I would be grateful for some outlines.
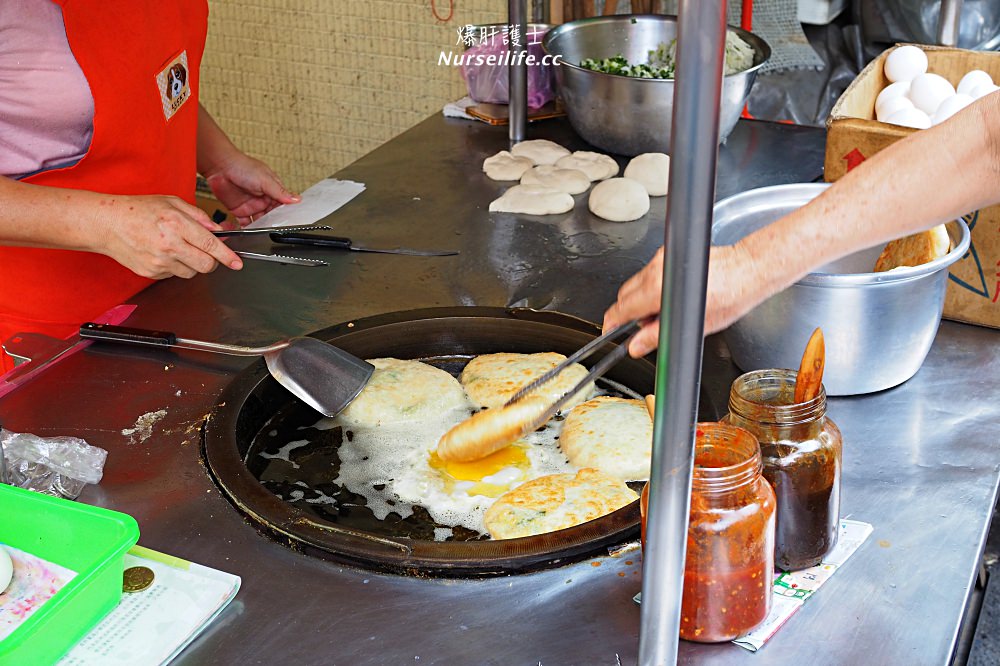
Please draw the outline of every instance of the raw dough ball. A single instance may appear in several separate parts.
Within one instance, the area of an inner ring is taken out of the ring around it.
[[[617,162],[609,156],[589,151],[577,151],[558,160],[556,165],[563,168],[580,170],[586,174],[591,181],[603,180],[616,175],[619,169]]]
[[[962,78],[957,87],[957,92],[971,96],[973,90],[982,85],[994,85],[992,78],[988,73],[982,70],[971,70]]]
[[[551,165],[540,165],[524,172],[520,182],[524,185],[540,185],[571,194],[579,194],[586,191],[590,186],[591,182],[585,173],[576,169],[566,169]]]
[[[531,160],[525,157],[518,157],[507,151],[502,151],[486,159],[483,164],[483,170],[490,179],[501,181],[512,181],[519,180],[525,172],[531,169],[534,164]]]
[[[662,196],[667,195],[670,157],[663,153],[646,153],[634,157],[625,168],[624,177],[638,181],[644,186],[650,196]]]
[[[499,198],[491,203],[489,207],[490,212],[502,212],[540,215],[564,213],[572,209],[574,205],[573,197],[567,193],[552,188],[539,185],[516,185],[508,190]]]
[[[650,207],[649,196],[644,186],[637,181],[627,178],[612,178],[597,184],[591,192],[588,203],[590,211],[596,215],[609,221],[622,222],[632,221],[640,218],[647,213]]]
[[[520,142],[512,147],[511,152],[516,156],[529,158],[536,165],[550,165],[554,164],[561,158],[570,154],[569,150],[551,141],[542,139]]]
[[[940,75],[929,73],[916,76],[911,82],[909,97],[917,109],[922,111],[929,116],[934,114],[942,102],[947,98],[955,94],[955,89],[949,81]]]
[[[896,48],[887,56],[884,66],[884,73],[891,82],[906,81],[912,80],[919,75],[926,73],[928,68],[928,59],[926,53],[916,46],[907,45]]]

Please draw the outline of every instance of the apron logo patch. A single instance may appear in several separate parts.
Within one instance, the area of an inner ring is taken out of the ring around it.
[[[156,81],[160,94],[163,112],[166,120],[170,120],[173,115],[178,111],[191,96],[189,80],[188,58],[185,50],[170,62],[156,77]]]

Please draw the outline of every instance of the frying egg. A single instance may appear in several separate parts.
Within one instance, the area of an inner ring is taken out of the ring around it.
[[[13,564],[10,556],[5,547],[0,543],[0,595],[7,589],[12,579],[13,573]]]
[[[928,66],[928,59],[926,53],[918,47],[910,45],[905,45],[894,49],[886,58],[884,66],[884,73],[890,82],[911,81],[916,77],[927,72]]]
[[[557,440],[562,424],[556,421],[483,459],[464,463],[441,461],[434,451],[441,436],[453,426],[467,418],[470,412],[464,409],[451,412],[434,421],[408,425],[405,429],[396,427],[350,427],[350,436],[345,438],[337,451],[341,461],[338,477],[333,481],[366,498],[366,505],[380,521],[393,512],[405,518],[411,515],[415,506],[423,507],[438,524],[451,527],[462,526],[484,534],[483,515],[496,498],[523,483],[543,475],[568,472],[575,469],[559,450]],[[450,534],[440,531],[442,540]]]

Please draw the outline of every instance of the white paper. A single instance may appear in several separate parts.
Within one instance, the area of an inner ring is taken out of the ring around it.
[[[448,103],[443,107],[443,115],[446,117],[452,117],[473,120],[479,120],[465,112],[468,107],[476,103],[471,97],[466,96],[456,101]]]
[[[303,226],[316,223],[340,208],[366,189],[364,184],[351,181],[328,178],[313,185],[301,194],[302,199],[299,203],[282,205],[257,218],[245,228],[249,229],[278,226]]]
[[[242,580],[237,576],[149,551],[140,547],[125,555],[124,567],[144,566],[154,570],[154,582],[144,591],[124,594],[120,604],[58,662],[58,666],[160,666],[172,660],[214,619],[236,594]],[[150,559],[136,554],[145,554],[158,559]]]

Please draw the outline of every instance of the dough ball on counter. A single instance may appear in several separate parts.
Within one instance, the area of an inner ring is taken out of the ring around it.
[[[647,213],[650,207],[649,196],[643,184],[629,178],[612,178],[597,184],[590,193],[588,205],[591,212],[604,219],[617,222],[625,222],[637,220]]]
[[[513,187],[508,190],[499,198],[490,203],[489,211],[537,215],[556,214],[568,212],[574,207],[574,200],[570,194],[548,187],[540,185],[525,185],[521,184]]]
[[[522,175],[534,166],[533,161],[525,157],[518,157],[507,151],[501,151],[486,159],[483,164],[483,170],[489,178],[499,181],[515,181],[520,179]]]
[[[606,396],[599,396],[572,409],[565,419],[559,443],[560,447],[571,463],[579,468],[595,468],[624,481],[645,480],[649,478],[652,444],[652,421],[643,401]]]
[[[575,169],[584,172],[591,181],[597,181],[606,179],[616,175],[619,170],[617,162],[609,156],[589,151],[577,151],[562,158],[555,164],[560,168]]]
[[[579,194],[589,189],[591,181],[584,172],[574,169],[566,169],[551,165],[539,165],[524,172],[520,181],[522,185],[540,185],[571,194]]]
[[[516,156],[529,158],[536,165],[550,165],[554,164],[561,158],[570,154],[569,150],[554,142],[542,139],[536,140],[529,140],[518,143],[512,147],[511,152]]]
[[[663,153],[644,153],[633,158],[626,167],[623,175],[642,184],[646,189],[649,196],[665,196],[668,192],[668,185],[670,157]]]

